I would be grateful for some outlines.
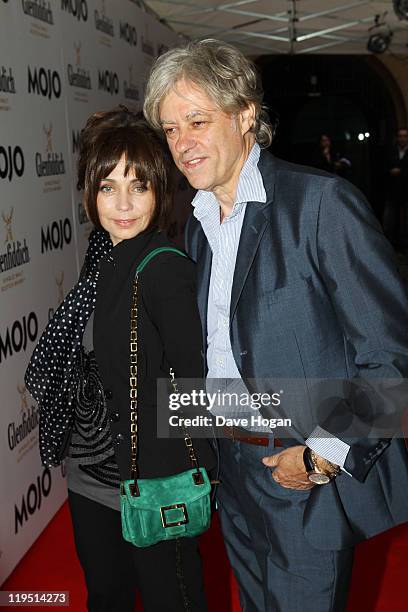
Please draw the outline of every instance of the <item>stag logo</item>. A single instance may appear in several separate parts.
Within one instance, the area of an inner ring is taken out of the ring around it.
[[[52,123],[50,123],[50,127],[48,129],[43,123],[43,130],[45,134],[46,138],[46,152],[48,153],[52,153],[53,149],[52,136],[53,126],[52,128]]]
[[[2,217],[5,224],[6,234],[5,244],[10,243],[8,242],[13,242],[12,223],[13,212],[13,208],[12,206],[10,212],[9,216],[5,215],[4,210],[2,213]]]
[[[27,389],[25,385],[21,386],[18,383],[17,388],[17,389],[20,395],[21,405],[21,412],[26,411],[28,410]]]
[[[60,304],[64,299],[63,285],[64,277],[64,271],[61,271],[60,275],[56,277],[55,276],[56,285],[57,283],[58,297],[58,304]]]

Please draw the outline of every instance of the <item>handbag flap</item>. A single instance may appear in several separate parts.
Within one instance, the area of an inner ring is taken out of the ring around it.
[[[162,478],[142,479],[137,480],[140,492],[140,496],[135,497],[131,495],[129,488],[133,483],[133,480],[127,480],[123,482],[123,487],[128,503],[132,506],[142,509],[150,510],[156,507],[166,506],[181,503],[188,503],[193,502],[210,493],[211,487],[207,473],[204,468],[199,468],[203,478],[203,484],[196,485],[193,478],[193,474],[197,472],[194,468],[181,473]]]

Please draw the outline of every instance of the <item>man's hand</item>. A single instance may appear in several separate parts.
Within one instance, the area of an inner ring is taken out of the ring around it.
[[[276,454],[262,458],[262,463],[272,469],[272,476],[276,482],[285,488],[300,490],[308,490],[316,486],[311,482],[308,479],[303,460],[303,454],[305,447],[300,445],[288,448]]]

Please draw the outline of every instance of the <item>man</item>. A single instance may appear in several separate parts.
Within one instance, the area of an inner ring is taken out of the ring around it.
[[[286,163],[261,150],[271,144],[272,131],[262,107],[262,91],[253,65],[233,46],[207,39],[169,52],[158,59],[148,81],[144,110],[151,124],[164,132],[175,163],[198,192],[193,202],[194,211],[186,230],[187,250],[198,265],[198,299],[206,345],[206,363],[210,379],[236,379],[249,391],[262,387],[266,379],[293,379],[307,388],[310,379],[401,378],[408,372],[407,302],[389,247],[361,194],[342,179],[314,170]],[[353,546],[357,541],[408,519],[406,492],[408,485],[407,457],[402,441],[375,437],[340,439],[331,428],[330,412],[324,429],[310,404],[302,404],[295,417],[300,421],[291,431],[291,438],[279,438],[262,427],[256,432],[231,427],[220,441],[221,479],[218,495],[221,522],[230,561],[239,582],[242,609],[247,612],[325,612],[344,609],[351,570]]]
[[[408,246],[407,208],[408,206],[408,128],[402,127],[397,130],[396,143],[388,160],[387,175],[387,201],[386,212],[384,222],[386,232],[395,248],[399,250]]]

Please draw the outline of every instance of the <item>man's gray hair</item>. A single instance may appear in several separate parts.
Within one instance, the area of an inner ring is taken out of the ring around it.
[[[186,46],[173,49],[160,56],[152,68],[146,90],[144,108],[145,117],[154,128],[160,129],[160,105],[163,99],[176,85],[182,79],[192,82],[203,90],[223,112],[234,113],[242,111],[252,102],[255,107],[255,120],[251,130],[254,134],[256,140],[261,147],[267,147],[271,144],[273,132],[267,112],[263,104],[263,90],[255,65],[234,46],[214,39],[189,42]]]

